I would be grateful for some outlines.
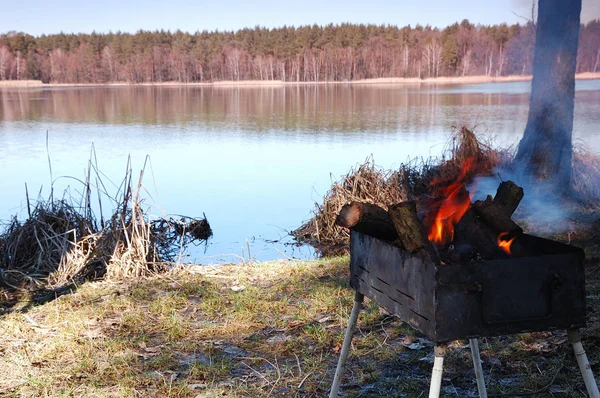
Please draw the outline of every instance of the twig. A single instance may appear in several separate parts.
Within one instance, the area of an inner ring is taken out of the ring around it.
[[[297,389],[300,389],[304,383],[308,378],[310,376],[315,372],[313,371],[312,371],[308,373],[302,380],[297,387]]]

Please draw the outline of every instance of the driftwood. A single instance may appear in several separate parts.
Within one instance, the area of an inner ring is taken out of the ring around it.
[[[336,225],[346,228],[387,241],[393,241],[399,238],[389,213],[384,209],[373,204],[356,202],[351,203],[343,206],[336,218]]]

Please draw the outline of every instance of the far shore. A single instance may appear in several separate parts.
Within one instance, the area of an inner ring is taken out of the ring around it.
[[[512,75],[510,76],[466,76],[454,77],[448,76],[422,79],[418,78],[383,78],[348,81],[295,82],[297,81],[265,80],[226,81],[186,83],[178,82],[133,83],[129,82],[94,83],[44,83],[38,80],[16,80],[0,81],[0,88],[41,88],[64,87],[110,87],[133,86],[172,86],[227,87],[285,86],[306,85],[384,85],[407,84],[469,84],[514,82],[531,81],[532,75]],[[574,75],[576,80],[589,80],[600,79],[600,72],[586,72]]]

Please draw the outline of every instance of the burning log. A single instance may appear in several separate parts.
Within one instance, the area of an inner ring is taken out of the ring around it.
[[[477,214],[477,213],[472,207],[464,215],[461,219],[455,226],[454,242],[453,242],[455,251],[451,253],[451,257],[454,262],[462,262],[474,260],[490,257],[505,258],[506,256],[502,249],[498,245],[498,238],[499,234],[490,228]]]
[[[341,227],[348,228],[364,234],[388,241],[393,241],[399,238],[389,213],[384,209],[374,204],[355,202],[343,206],[336,218],[335,224]]]
[[[501,259],[510,256],[520,256],[526,254],[515,239],[523,234],[523,230],[510,218],[523,198],[523,189],[510,181],[501,183],[494,198],[488,196],[486,200],[470,203],[470,195],[463,183],[453,183],[439,190],[440,195],[435,199],[427,199],[422,205],[426,210],[423,221],[417,212],[417,205],[414,201],[402,202],[390,206],[388,210],[372,204],[356,202],[345,205],[336,218],[336,225],[393,243],[410,253],[426,256],[435,263],[440,263],[440,257],[447,263],[461,263],[486,259]]]
[[[453,255],[462,259],[466,256],[471,257],[474,251],[480,257],[501,258],[512,254],[511,245],[516,238],[523,234],[523,230],[510,218],[523,198],[523,189],[511,181],[507,181],[500,184],[495,197],[488,196],[485,201],[476,201],[455,226],[455,248],[458,252]]]

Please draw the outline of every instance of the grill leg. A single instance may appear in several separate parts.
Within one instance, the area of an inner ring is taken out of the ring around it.
[[[476,378],[479,395],[480,398],[487,398],[487,394],[485,382],[479,350],[478,339],[474,338],[473,339],[469,339],[471,350],[474,367]]]
[[[438,398],[440,395],[441,384],[442,378],[444,357],[446,353],[446,344],[436,344],[434,351],[435,356],[434,360],[434,364],[433,368],[429,393],[429,398]]]
[[[340,356],[336,370],[332,386],[330,391],[329,398],[333,398],[337,397],[342,375],[346,361],[348,355],[353,333],[353,329],[357,321],[361,305],[364,299],[364,295],[355,290],[354,303],[341,350]]]
[[[581,337],[579,329],[569,329],[567,332],[569,342],[572,344],[578,365],[582,374],[587,391],[591,398],[600,398],[600,393],[586,354],[581,343]]]

